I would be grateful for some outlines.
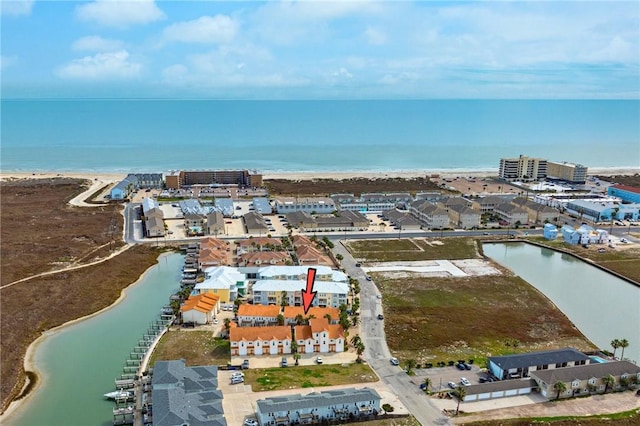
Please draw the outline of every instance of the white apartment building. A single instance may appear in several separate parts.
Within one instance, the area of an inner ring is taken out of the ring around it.
[[[545,179],[547,175],[547,160],[539,158],[532,158],[522,155],[517,158],[504,158],[500,159],[499,174],[499,178],[508,181],[532,181]]]

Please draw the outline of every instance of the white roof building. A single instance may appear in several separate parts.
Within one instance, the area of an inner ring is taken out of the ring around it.
[[[304,266],[267,266],[258,270],[257,277],[260,280],[305,280],[309,269],[312,268],[316,269],[316,282],[323,281],[343,282],[348,283],[348,276],[344,273],[340,271],[331,269],[330,267],[322,265],[306,265]]]

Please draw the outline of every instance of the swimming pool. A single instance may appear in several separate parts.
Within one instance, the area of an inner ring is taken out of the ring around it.
[[[589,358],[595,363],[604,363],[608,362],[607,360],[597,356],[590,356]]]

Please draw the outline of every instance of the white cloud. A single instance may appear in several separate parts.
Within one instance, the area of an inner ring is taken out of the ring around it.
[[[93,56],[87,56],[80,59],[76,59],[58,69],[57,75],[63,78],[92,81],[95,80],[124,80],[134,78],[138,76],[142,69],[142,65],[138,63],[133,63],[129,61],[129,54],[125,49],[117,52],[103,53],[99,53]]]
[[[387,42],[387,38],[386,34],[382,31],[378,29],[371,27],[367,27],[364,34],[369,44],[376,45],[382,45]]]
[[[164,36],[167,40],[194,43],[227,43],[234,39],[239,29],[239,25],[237,21],[225,15],[218,15],[214,16],[203,16],[195,20],[184,22],[179,22],[169,26],[164,29]]]
[[[76,7],[76,16],[83,21],[94,22],[106,27],[125,28],[134,25],[145,24],[160,20],[165,19],[165,14],[158,8],[153,0],[138,0],[134,1],[128,0],[121,1],[117,0],[97,0],[91,3],[81,5]]]
[[[34,0],[0,0],[0,14],[2,15],[23,16],[30,15],[34,4]]]
[[[111,51],[116,51],[122,49],[123,45],[123,41],[112,39],[108,39],[98,36],[87,36],[79,39],[75,41],[72,45],[72,49],[76,51],[106,52]]]

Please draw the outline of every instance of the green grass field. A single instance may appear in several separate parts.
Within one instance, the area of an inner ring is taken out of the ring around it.
[[[349,241],[347,248],[355,259],[364,259],[368,262],[403,261],[438,260],[445,259],[450,260],[479,258],[477,240],[466,238],[447,238],[442,240],[426,239],[397,239]]]
[[[185,359],[187,366],[208,365],[225,365],[230,362],[230,345],[228,340],[213,337],[211,331],[198,331],[194,330],[184,331],[180,331],[172,330],[165,334],[161,339],[158,345],[151,356],[150,365],[152,365],[158,360],[166,360]]]
[[[253,391],[266,391],[288,389],[318,387],[379,381],[376,375],[367,364],[350,363],[352,364],[331,364],[308,366],[292,366],[284,368],[250,369],[245,371],[245,383],[252,386]]]

